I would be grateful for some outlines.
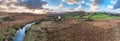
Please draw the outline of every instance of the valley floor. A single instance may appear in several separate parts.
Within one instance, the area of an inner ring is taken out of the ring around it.
[[[118,19],[114,20],[98,20],[90,22],[87,22],[79,20],[69,19],[70,20],[59,21],[55,22],[57,21],[45,21],[39,24],[32,26],[31,29],[28,30],[27,35],[25,39],[25,41],[120,41],[120,21],[119,19],[117,20]]]
[[[120,19],[116,19],[102,20],[86,21],[84,21],[80,19],[72,19],[72,18],[61,20],[53,20],[57,18],[52,18],[51,16],[45,15],[38,15],[27,13],[19,13],[21,14],[17,13],[0,13],[0,41],[12,41],[12,40],[14,37],[16,31],[20,29],[20,28],[26,24],[32,22],[32,21],[41,20],[45,20],[41,22],[34,25],[29,29],[26,32],[26,36],[24,40],[25,41],[120,41]]]

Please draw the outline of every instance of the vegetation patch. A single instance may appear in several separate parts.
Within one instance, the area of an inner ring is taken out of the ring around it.
[[[110,15],[106,13],[94,12],[96,13],[89,14],[81,17],[80,15],[73,16],[72,18],[76,18],[79,19],[77,18],[88,19],[89,18],[97,20],[95,19],[113,19],[120,18],[120,16],[118,16]]]

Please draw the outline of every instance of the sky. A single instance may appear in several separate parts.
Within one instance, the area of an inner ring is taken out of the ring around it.
[[[47,6],[44,7],[49,8],[53,8],[51,9],[55,8],[53,9],[57,8],[56,9],[62,8],[63,10],[63,11],[67,9],[68,11],[69,9],[72,10],[74,9],[76,11],[92,11],[90,12],[94,11],[92,12],[100,11],[105,12],[103,11],[110,12],[119,12],[120,5],[118,4],[120,4],[120,0],[41,0],[47,2]]]
[[[46,11],[60,12],[75,11],[79,11],[94,12],[107,12],[116,13],[120,13],[120,7],[119,3],[120,5],[120,0],[0,0],[0,9],[3,10],[11,10],[11,8],[13,8],[20,11],[22,10],[23,11],[28,11],[26,10],[30,11],[32,9],[46,9]]]

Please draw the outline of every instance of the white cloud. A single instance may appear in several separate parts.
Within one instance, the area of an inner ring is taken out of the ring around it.
[[[116,1],[112,0],[111,2],[113,5],[116,4]]]
[[[52,6],[46,5],[42,7],[49,9],[47,10],[50,12],[62,12],[64,8],[63,4],[59,4],[58,6]]]
[[[77,11],[82,11],[83,10],[82,5],[79,5],[78,7],[73,10]]]
[[[108,5],[108,9],[111,10],[115,9],[114,8],[114,4],[115,5],[117,1],[115,0],[111,0],[111,5]]]
[[[113,5],[108,5],[108,9],[111,10],[113,10]]]
[[[79,0],[66,0],[66,3],[71,4],[71,5],[79,2]]]
[[[48,12],[71,12],[76,10],[70,8],[66,8],[62,5],[64,4],[60,4],[57,6],[49,6],[47,5],[42,7],[44,7],[48,9]],[[79,9],[80,11],[81,6],[80,6],[76,9]]]
[[[90,11],[99,11],[100,9],[99,5],[97,5],[91,4],[90,7]]]
[[[99,11],[100,9],[99,5],[98,5],[94,3],[86,3],[86,5],[87,5],[91,8],[89,10],[93,12]]]
[[[63,4],[61,4],[57,7],[59,8],[63,8]]]
[[[0,11],[3,11],[3,12],[18,12],[18,13],[21,13],[21,12],[29,12],[29,13],[34,13],[34,11],[27,7],[26,6],[22,5],[19,4],[19,1],[26,1],[26,0],[0,0],[1,3],[0,3]],[[43,4],[41,3],[41,6],[40,7],[42,7]],[[37,0],[40,1],[40,0]],[[42,1],[41,1],[42,2]],[[34,10],[35,10],[35,9]]]
[[[65,2],[65,0],[62,0],[62,2]]]
[[[71,5],[76,4],[80,4],[85,3],[85,0],[62,0],[62,2],[65,2]]]
[[[87,3],[88,6],[90,6],[90,11],[97,12],[95,11],[100,11],[100,6],[103,2],[103,0],[90,0],[91,2],[92,3]]]

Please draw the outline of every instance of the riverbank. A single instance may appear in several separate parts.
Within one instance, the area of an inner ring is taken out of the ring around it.
[[[1,21],[0,26],[0,34],[1,38],[0,36],[0,41],[12,41],[14,37],[15,32],[20,29],[20,28],[26,24],[31,22],[34,21],[39,20],[47,17],[43,15],[39,15],[28,13],[0,13],[0,16],[4,16],[4,17],[0,19],[1,20],[2,20],[4,21]],[[8,20],[4,20],[5,19],[9,19]],[[12,20],[9,20],[10,18]]]

